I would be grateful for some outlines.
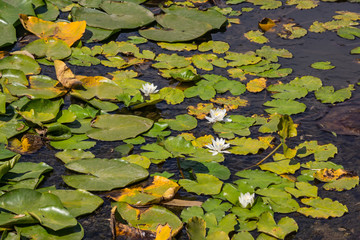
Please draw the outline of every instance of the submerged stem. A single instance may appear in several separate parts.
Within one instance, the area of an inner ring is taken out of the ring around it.
[[[277,151],[283,144],[283,142],[281,143],[266,156],[260,161],[254,165],[251,166],[244,169],[249,169],[256,166],[260,165],[262,163]]]
[[[181,168],[180,161],[179,157],[175,158],[177,159],[177,163],[179,171],[183,179],[185,179],[185,177],[183,173]]]

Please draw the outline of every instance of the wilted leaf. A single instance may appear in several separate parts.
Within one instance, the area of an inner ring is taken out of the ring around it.
[[[172,237],[171,231],[172,231],[169,225],[167,223],[166,225],[162,226],[164,225],[158,225],[157,229],[156,230],[156,236],[155,240],[170,240],[172,239],[171,235]]]
[[[164,177],[158,176],[154,176],[153,181],[145,187],[138,187],[126,188],[118,191],[114,191],[110,193],[109,197],[118,202],[125,202],[132,205],[144,205],[158,203],[162,201],[167,201],[172,199],[180,187],[177,183],[168,179]]]
[[[314,218],[323,218],[327,219],[330,217],[341,217],[344,213],[348,212],[348,210],[346,206],[342,204],[337,201],[334,201],[328,198],[322,199],[318,197],[316,198],[309,198],[301,199],[301,202],[304,204],[311,206],[312,207],[303,207],[298,209],[297,211],[302,214],[306,216],[310,216]]]
[[[178,217],[173,213],[167,209],[160,206],[154,205],[148,208],[140,207],[142,208],[136,208],[132,207],[126,203],[120,202],[116,203],[117,211],[125,221],[127,221],[130,226],[135,226],[142,230],[149,230],[155,232],[159,224],[163,225],[168,224],[172,231],[172,236],[174,236],[180,231],[182,227],[182,223]]]
[[[246,88],[249,92],[253,92],[254,93],[260,92],[264,89],[266,88],[266,79],[264,78],[257,78],[252,80],[247,83]]]
[[[59,39],[65,41],[70,47],[75,42],[80,39],[85,31],[86,23],[85,21],[71,22],[72,23],[62,22],[55,22],[57,23],[42,20],[36,17],[31,16],[27,16],[23,14],[20,15],[20,20],[25,29],[31,32],[40,38],[45,39],[51,37]]]
[[[289,24],[285,24],[281,27],[283,27],[283,30],[278,33],[279,36],[285,39],[291,39],[300,38],[306,35],[307,34],[307,30],[298,26],[294,23],[287,23]]]
[[[211,102],[223,105],[224,107],[227,111],[239,108],[240,106],[243,107],[247,105],[248,101],[239,97],[228,97],[226,98],[222,98],[210,99]]]
[[[124,187],[132,183],[145,179],[148,175],[148,171],[139,166],[120,159],[105,159],[93,158],[91,159],[82,159],[70,162],[65,165],[66,168],[84,174],[70,175],[62,176],[65,183],[72,187],[92,191],[108,191],[117,188]]]
[[[71,69],[67,67],[65,63],[59,60],[55,60],[54,63],[56,75],[59,82],[66,88],[70,88],[74,87],[79,86],[83,83],[82,82],[78,80],[74,74],[72,73]]]
[[[207,174],[197,173],[199,174],[196,174],[197,179],[198,180],[194,181],[187,179],[181,179],[180,178],[179,183],[185,190],[189,192],[193,192],[197,194],[201,194],[214,195],[219,193],[223,184],[224,183],[217,178],[211,175]]]
[[[188,110],[188,114],[197,116],[196,117],[196,118],[201,119],[205,119],[205,116],[209,114],[211,109],[213,109],[214,105],[210,103],[198,103],[196,107],[192,106],[188,106],[187,108]]]
[[[265,18],[261,20],[258,24],[259,28],[265,32],[270,30],[275,26],[276,26],[275,22],[271,19],[269,18]]]
[[[13,151],[22,154],[29,154],[37,152],[43,145],[42,139],[39,135],[31,134],[27,134],[23,135],[20,141],[16,138],[10,140],[8,148]]]

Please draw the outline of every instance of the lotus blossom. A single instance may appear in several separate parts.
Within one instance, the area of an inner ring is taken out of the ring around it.
[[[244,208],[248,208],[252,207],[252,206],[254,203],[255,197],[255,193],[251,194],[248,192],[244,194],[242,192],[239,198],[239,201],[242,207]]]
[[[218,108],[216,109],[211,109],[210,112],[210,117],[206,116],[204,117],[211,123],[223,121],[226,121],[231,122],[231,119],[227,118],[225,118],[226,114],[226,109],[222,109]]]
[[[143,84],[141,89],[140,90],[145,96],[149,96],[151,94],[156,93],[160,90],[156,90],[157,86],[156,87],[153,83],[149,84],[151,83],[146,83],[144,84]]]
[[[205,146],[211,150],[208,151],[212,152],[212,155],[217,155],[219,153],[231,153],[228,151],[224,151],[224,149],[226,149],[230,147],[230,144],[227,144],[223,138],[216,138],[216,140],[212,139],[212,144],[208,144]]]

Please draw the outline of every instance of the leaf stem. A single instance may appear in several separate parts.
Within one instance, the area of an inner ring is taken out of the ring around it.
[[[177,159],[177,163],[179,171],[183,179],[185,179],[185,177],[181,168],[180,161],[179,157],[175,158]]]
[[[264,162],[266,160],[278,150],[283,144],[283,142],[281,143],[266,156],[260,161],[254,165],[251,166],[244,169],[249,169],[253,167],[257,166]]]

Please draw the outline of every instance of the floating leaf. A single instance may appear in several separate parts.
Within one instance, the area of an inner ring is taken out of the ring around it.
[[[263,31],[266,32],[270,30],[277,25],[275,23],[272,19],[268,18],[265,18],[261,20],[258,24],[259,28]]]
[[[260,92],[264,89],[266,88],[266,79],[264,78],[257,78],[252,80],[247,83],[246,88],[249,92],[255,93]]]
[[[88,149],[96,145],[96,142],[94,141],[83,141],[88,139],[88,137],[84,134],[80,135],[74,135],[70,138],[65,140],[59,141],[51,141],[50,144],[53,147],[57,149],[84,149],[82,150]]]
[[[354,37],[360,37],[360,29],[355,27],[342,27],[337,30],[338,37],[339,36],[346,39],[353,40],[356,38]]]
[[[161,146],[155,143],[151,143],[153,144],[148,144],[141,147],[141,149],[151,151],[149,152],[142,152],[141,155],[147,157],[153,161],[155,159],[157,163],[161,162],[170,157],[172,157],[172,154],[166,150]]]
[[[72,72],[70,68],[67,67],[65,63],[59,60],[55,60],[54,63],[56,75],[59,82],[66,88],[71,88],[75,86],[78,86],[82,84],[76,77]]]
[[[359,186],[359,176],[352,174],[353,175],[343,177],[332,182],[327,183],[323,185],[323,188],[326,190],[334,190],[338,191],[349,190],[356,187],[358,184]]]
[[[330,61],[326,61],[322,62],[316,62],[312,64],[311,65],[312,68],[317,69],[323,70],[327,70],[335,68],[335,66],[332,66]]]
[[[127,29],[131,29],[143,26],[150,23],[154,21],[154,17],[152,13],[148,10],[140,5],[130,2],[107,1],[103,1],[100,6],[101,9],[105,11],[105,12],[96,9],[88,8],[80,8],[76,7],[72,8],[71,13],[75,21],[84,20],[88,26],[110,30]]]
[[[192,43],[172,43],[161,42],[157,43],[160,47],[168,50],[175,51],[188,51],[197,50],[197,45]]]
[[[292,73],[292,69],[290,68],[284,68],[280,69],[273,69],[267,70],[263,72],[257,74],[257,76],[261,77],[274,78],[284,77]]]
[[[342,204],[337,201],[334,201],[328,198],[322,199],[318,197],[316,198],[309,198],[301,199],[301,202],[304,204],[311,206],[312,207],[307,207],[299,208],[297,211],[302,214],[315,218],[323,218],[327,219],[330,217],[341,217],[344,213],[348,212],[348,210],[346,206]]]
[[[296,182],[296,188],[285,187],[285,190],[290,193],[297,198],[302,197],[317,197],[318,189],[318,187],[312,185],[306,182]]]
[[[297,154],[297,156],[301,158],[314,154],[314,159],[317,161],[326,161],[330,158],[333,158],[337,152],[338,152],[337,147],[332,144],[318,145],[318,141],[304,141],[306,142],[300,144],[295,148],[297,149],[301,149],[305,147],[306,148],[306,152]]]
[[[197,194],[201,194],[214,195],[219,193],[221,189],[223,182],[221,181],[217,178],[211,175],[207,174],[198,173],[197,175],[196,173],[197,180],[195,181],[190,180],[186,179],[181,179],[180,178],[179,183],[185,190],[189,192],[193,192]]]
[[[307,30],[298,26],[294,23],[290,23],[282,25],[283,29],[282,31],[278,33],[279,36],[285,39],[291,39],[300,38],[306,35],[307,34]]]
[[[355,47],[357,48],[352,49],[350,53],[353,54],[360,54],[360,47]]]
[[[41,69],[38,63],[32,58],[28,56],[20,54],[16,54],[14,55],[5,57],[5,58],[0,59],[0,70],[7,69],[15,69],[23,71],[26,75],[39,74],[41,70]]]
[[[16,31],[12,24],[10,24],[4,21],[1,21],[0,24],[0,32],[1,36],[3,36],[0,40],[0,47],[1,47],[7,46],[12,44],[17,41],[16,35]]]
[[[152,182],[145,187],[137,187],[127,188],[117,191],[110,193],[109,197],[118,202],[125,202],[132,205],[144,205],[158,203],[162,201],[167,201],[172,199],[180,187],[177,183],[170,180],[164,177],[159,176],[155,176]]]
[[[30,213],[33,217],[37,221],[42,225],[56,231],[69,227],[77,226],[77,221],[63,206],[59,198],[54,195],[47,193],[41,193],[34,190],[28,189],[16,189],[7,193],[6,193],[0,197],[0,201],[2,208],[7,210],[16,214],[21,214]]]
[[[315,91],[322,87],[322,83],[321,79],[316,77],[310,76],[305,76],[301,77],[297,77],[289,83],[289,84],[300,87],[304,87],[305,88],[309,91]]]
[[[246,179],[237,180],[237,182],[245,183],[245,184],[249,185],[254,189],[258,188],[257,187],[261,188],[265,188],[269,186],[271,184],[277,184],[281,183],[281,177],[273,173],[259,170],[242,170],[244,171],[237,172],[235,175]]]
[[[251,51],[244,53],[230,52],[226,52],[226,56],[224,58],[228,60],[232,60],[234,62],[230,62],[229,65],[230,66],[240,66],[252,64],[255,64],[261,61],[261,57],[259,57],[252,51]]]
[[[241,138],[236,138],[228,141],[231,145],[235,145],[228,150],[233,154],[246,155],[250,153],[252,154],[256,154],[258,153],[260,149],[262,149],[266,150],[269,146],[267,143],[260,140],[243,137]]]
[[[45,57],[49,60],[63,59],[71,55],[71,50],[69,46],[62,40],[54,38],[48,37],[50,38],[43,39],[39,39],[32,42],[25,46],[23,49],[40,58]]]
[[[170,54],[172,55],[164,54],[159,54],[154,60],[159,62],[152,65],[152,66],[156,68],[164,68],[168,69],[177,68],[182,68],[188,66],[190,63],[190,61],[184,57],[176,54]]]
[[[136,116],[128,115],[119,115],[113,114],[115,115],[101,115],[96,118],[92,123],[92,129],[86,133],[91,138],[100,140],[105,141],[113,141],[136,137],[137,135],[150,129],[153,125],[153,121],[149,119]]]
[[[93,158],[91,159],[83,159],[67,163],[65,167],[73,171],[79,172],[84,174],[62,176],[65,183],[72,187],[77,188],[93,191],[108,191],[117,188],[124,187],[130,184],[144,179],[148,176],[148,172],[143,168],[137,165],[118,159],[105,159]]]
[[[43,143],[40,136],[39,135],[31,134],[25,134],[25,136],[24,134],[19,142],[19,140],[15,138],[10,140],[8,148],[13,151],[22,154],[29,154],[37,152],[43,145]]]
[[[271,108],[265,109],[265,111],[271,114],[276,113],[281,114],[285,114],[289,115],[293,114],[297,114],[305,111],[306,107],[306,105],[302,103],[296,101],[290,100],[286,100],[278,99],[280,100],[276,100],[268,101],[263,104],[265,106],[272,107],[274,108]]]
[[[291,165],[291,160],[282,160],[280,161],[272,162],[259,165],[262,170],[267,170],[275,173],[280,175],[283,174],[294,174],[300,167],[300,163],[292,164]]]
[[[324,86],[318,89],[315,93],[316,98],[322,102],[323,103],[331,103],[342,102],[351,97],[352,93],[353,90],[354,92],[354,85],[350,84],[347,88],[340,89],[336,91],[335,91],[333,86]]]
[[[209,114],[211,109],[213,109],[214,105],[210,103],[198,103],[196,107],[192,106],[188,106],[187,108],[188,110],[188,114],[191,115],[195,115],[196,117],[197,118],[201,120],[201,119],[205,119],[205,116]]]
[[[63,162],[66,164],[67,163],[81,159],[86,159],[93,158],[96,156],[90,152],[87,152],[81,149],[77,149],[71,150],[72,149],[67,149],[61,152],[58,152],[54,155],[58,158]]]
[[[160,119],[159,122],[167,123],[172,130],[181,131],[185,131],[194,129],[197,125],[197,119],[187,114],[182,114],[184,115],[178,115],[177,114],[176,119]]]
[[[65,238],[71,240],[79,240],[83,238],[84,236],[84,231],[81,225],[79,224],[78,224],[74,227],[70,227],[62,230],[56,231],[52,231],[51,229],[45,228],[40,225],[20,226],[15,226],[16,231],[20,233],[21,231],[21,236],[26,237],[32,239],[42,239],[40,238],[47,239],[63,239]]]
[[[226,98],[222,98],[210,99],[211,102],[223,105],[224,107],[227,111],[239,108],[240,106],[243,107],[247,105],[248,101],[239,97],[228,97]]]
[[[126,203],[120,202],[116,203],[117,211],[124,220],[127,221],[130,226],[135,226],[142,230],[149,230],[155,232],[159,224],[163,225],[168,224],[172,231],[172,236],[174,236],[180,231],[182,227],[182,223],[178,217],[173,213],[167,209],[163,207],[154,205],[148,208],[136,208],[132,207]]]
[[[264,9],[267,10],[271,9],[275,9],[281,6],[282,4],[282,2],[281,1],[273,0],[247,0],[247,2],[253,3],[255,5],[261,5],[260,9]]]
[[[207,41],[209,42],[204,42],[199,45],[199,50],[200,52],[204,52],[212,50],[214,53],[218,53],[219,54],[224,53],[228,51],[230,47],[228,43],[220,41]]]
[[[307,89],[304,87],[299,86],[297,85],[293,85],[289,83],[290,84],[281,84],[271,85],[266,89],[271,92],[275,92],[272,96],[273,98],[280,99],[291,100],[300,98],[305,97],[308,93]]]
[[[266,38],[262,32],[258,30],[254,31],[256,30],[252,30],[250,31],[245,33],[244,36],[249,40],[252,42],[259,43],[259,44],[263,44],[269,42],[268,38]]]
[[[175,157],[182,157],[182,154],[191,154],[195,152],[196,150],[196,148],[192,145],[190,141],[185,140],[182,136],[179,136],[175,137],[168,137],[164,142],[165,149],[172,153]]]
[[[36,100],[32,100],[27,103],[21,108],[19,112],[25,119],[41,126],[42,126],[42,123],[45,123],[55,119],[59,111],[60,107],[63,103],[63,99],[57,100],[58,101],[53,101],[45,99],[34,99]]]
[[[160,98],[165,100],[167,103],[168,104],[172,104],[174,105],[183,102],[185,97],[183,91],[179,89],[170,87],[164,87],[159,91],[160,97]]]
[[[190,240],[205,240],[206,232],[206,223],[204,219],[200,217],[195,216],[193,217],[187,221],[186,230]]]
[[[62,22],[55,22],[57,23],[42,20],[36,17],[28,16],[21,14],[20,16],[20,20],[25,29],[33,33],[40,38],[45,39],[51,37],[59,39],[64,41],[69,46],[73,45],[76,41],[80,39],[85,31],[86,23],[85,21],[71,22],[72,23]]]
[[[287,217],[285,217],[281,218],[277,224],[276,223],[273,217],[269,212],[266,212],[261,215],[258,223],[257,224],[259,232],[263,232],[280,239],[285,239],[286,235],[287,235],[292,232],[298,230],[298,226],[295,220],[291,218]]]
[[[301,9],[310,9],[314,8],[318,6],[318,1],[316,0],[287,0],[286,3],[288,5],[296,5],[296,8]]]
[[[267,59],[268,60],[272,62],[278,62],[278,57],[287,58],[291,58],[293,57],[292,53],[285,49],[276,49],[269,46],[264,46],[260,49],[256,49],[256,54]]]

